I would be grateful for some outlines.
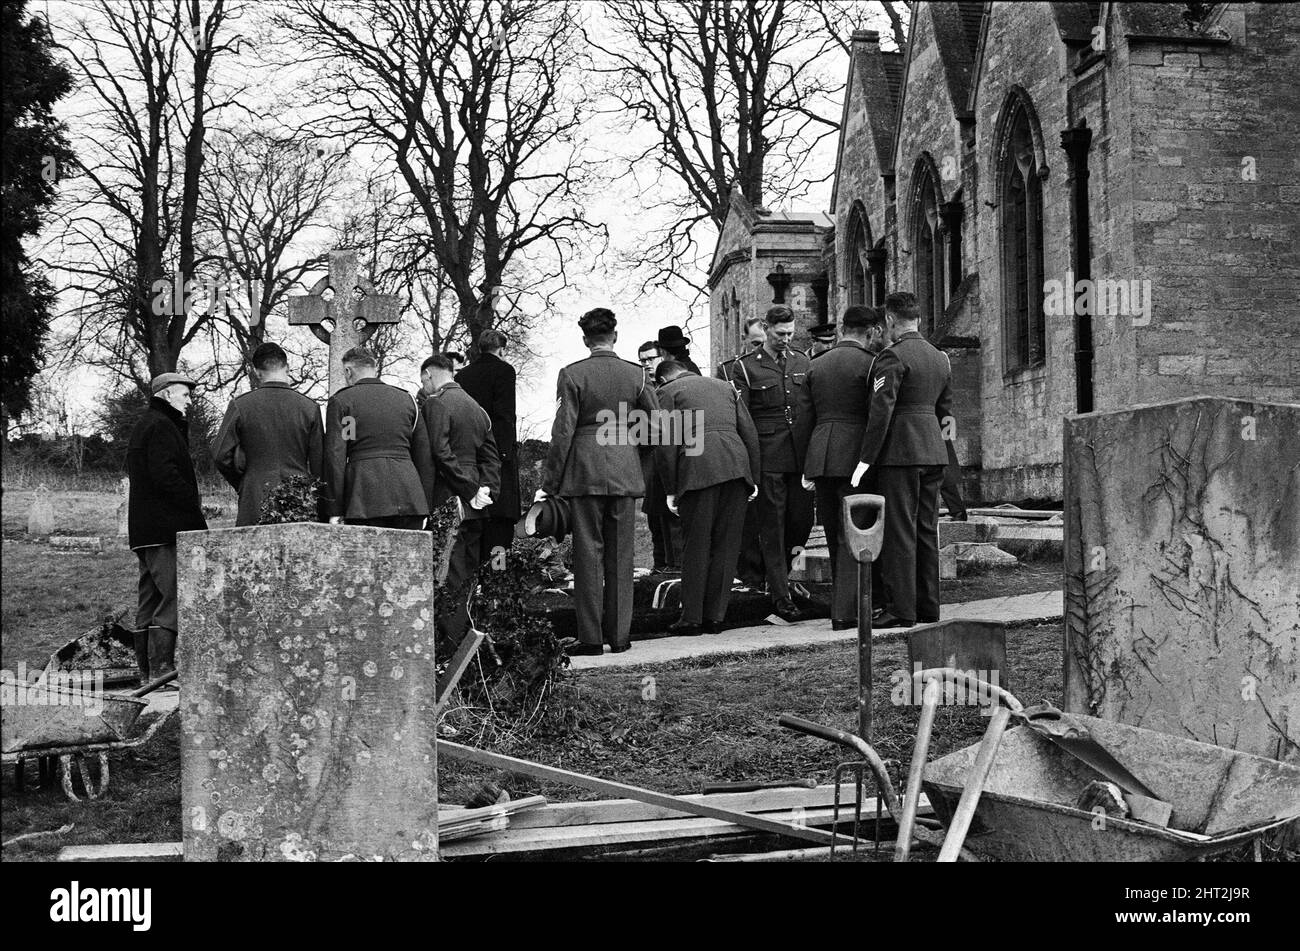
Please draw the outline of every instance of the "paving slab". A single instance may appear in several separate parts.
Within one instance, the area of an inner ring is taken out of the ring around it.
[[[830,619],[815,619],[788,625],[762,625],[725,630],[719,634],[693,637],[667,637],[633,642],[631,649],[619,654],[606,653],[602,656],[578,656],[571,658],[571,667],[577,670],[619,667],[640,667],[705,656],[748,653],[782,647],[811,646],[857,640],[857,630],[832,631]],[[943,619],[960,618],[1018,623],[1057,619],[1063,616],[1064,597],[1062,589],[1042,592],[942,605]],[[901,635],[906,628],[873,629],[874,638],[887,639]]]

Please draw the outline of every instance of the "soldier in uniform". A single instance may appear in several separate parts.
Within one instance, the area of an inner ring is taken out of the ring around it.
[[[543,493],[568,499],[573,536],[574,597],[577,614],[577,645],[568,649],[570,654],[595,655],[602,653],[602,639],[617,653],[629,649],[633,600],[633,552],[635,529],[635,500],[646,492],[639,445],[620,420],[630,421],[642,414],[653,424],[658,403],[641,365],[619,359],[613,348],[617,338],[615,314],[606,308],[595,308],[578,320],[591,356],[562,369],[557,380],[558,405],[545,467]]]
[[[721,363],[716,369],[715,376],[729,383],[734,383],[732,377],[734,373],[735,363],[746,353],[759,349],[765,344],[767,335],[767,325],[764,317],[752,317],[744,322],[745,346],[745,351]]]
[[[913,294],[901,292],[888,295],[885,305],[889,344],[878,356],[872,370],[872,393],[867,430],[852,483],[857,488],[866,474],[874,469],[880,494],[886,499],[882,566],[884,613],[874,622],[882,627],[905,626],[939,620],[939,576],[937,521],[939,490],[948,457],[942,433],[943,421],[951,415],[950,365],[944,355],[918,333],[919,309]]]
[[[647,519],[652,539],[653,572],[676,572],[680,570],[683,541],[681,521],[667,506],[665,494],[652,454],[647,453],[641,458],[647,487],[641,510]],[[638,352],[639,361],[646,373],[647,381],[657,390],[663,381],[656,371],[665,359],[657,341],[644,342]]]
[[[493,491],[493,500],[485,512],[482,545],[485,560],[498,547],[508,550],[513,544],[516,524],[521,514],[521,507],[517,456],[516,409],[516,371],[500,355],[506,344],[506,336],[499,331],[490,329],[481,334],[479,340],[480,357],[455,375],[456,381],[487,413],[491,421],[491,433],[499,455],[500,481],[499,491]]]
[[[836,343],[836,324],[832,322],[827,322],[809,327],[809,334],[812,341],[807,353],[810,358],[815,357],[832,349]]]
[[[426,429],[417,426],[417,405],[411,395],[378,379],[376,359],[364,348],[356,347],[343,354],[343,367],[346,385],[332,396],[327,404],[324,466],[331,496],[328,505],[331,522],[420,530],[428,513],[428,487],[432,481],[432,464]]]
[[[673,419],[681,426],[682,439],[662,439],[655,453],[670,509],[680,511],[685,532],[681,588],[682,616],[668,629],[679,636],[718,632],[726,613],[741,542],[741,530],[746,502],[755,498],[761,465],[758,437],[749,413],[736,391],[723,381],[690,373],[683,364],[666,360],[659,369],[666,382],[657,393],[661,409],[674,411]]]
[[[323,428],[319,407],[316,402],[291,388],[288,377],[287,357],[282,348],[273,343],[263,343],[254,351],[251,361],[260,383],[257,388],[232,400],[229,404],[212,448],[215,466],[240,495],[236,526],[258,525],[263,498],[287,478],[301,476],[314,481],[322,476]]]
[[[812,359],[809,376],[814,422],[804,466],[804,488],[815,488],[817,505],[832,561],[832,626],[836,631],[857,626],[856,565],[842,528],[842,500],[857,491],[850,486],[850,479],[859,460],[867,426],[871,368],[876,355],[869,348],[873,315],[870,308],[856,305],[845,310],[841,323],[841,339],[834,347]]]
[[[758,536],[757,505],[746,505],[740,552],[737,567],[737,577],[745,588],[762,591],[765,581],[765,569]],[[745,321],[744,326],[746,352],[752,352],[764,346],[767,336],[767,323],[764,317],[752,317]],[[733,377],[737,361],[745,354],[740,353],[717,366],[716,374],[718,378],[734,385]]]
[[[786,305],[775,305],[767,310],[768,335],[763,347],[741,357],[736,363],[733,382],[749,410],[759,436],[762,461],[762,469],[757,507],[758,533],[765,564],[768,593],[777,616],[789,622],[803,617],[792,600],[788,573],[795,551],[805,546],[813,523],[813,494],[803,488],[801,476],[811,428],[811,402],[806,381],[811,360],[806,355],[789,347],[795,326],[793,312]]]
[[[420,426],[426,430],[434,478],[427,487],[429,512],[435,512],[453,495],[461,501],[462,516],[449,560],[445,586],[456,607],[450,619],[441,611],[438,618],[439,629],[458,641],[469,628],[468,604],[473,578],[491,551],[483,552],[484,535],[488,522],[488,507],[500,486],[500,460],[489,415],[453,378],[453,361],[444,353],[427,358],[421,366],[421,381],[426,397],[420,409]]]

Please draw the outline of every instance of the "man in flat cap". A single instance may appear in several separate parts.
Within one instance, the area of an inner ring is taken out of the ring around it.
[[[418,412],[413,396],[378,379],[377,360],[363,347],[348,349],[341,360],[347,385],[335,393],[327,405],[324,464],[330,495],[328,507],[331,522],[413,530],[421,529],[429,512],[428,493],[434,476],[426,428],[417,426]]]
[[[253,353],[251,361],[258,383],[257,388],[232,400],[227,409],[212,449],[216,467],[240,495],[236,526],[258,525],[263,499],[285,479],[300,476],[315,481],[322,475],[323,426],[319,407],[315,401],[295,391],[289,383],[287,357],[283,349],[275,343],[263,343]]]
[[[595,655],[603,653],[602,640],[616,653],[629,649],[633,600],[633,551],[635,528],[635,499],[646,494],[640,446],[652,444],[655,437],[628,431],[632,425],[643,431],[654,424],[657,399],[641,365],[620,359],[613,349],[617,338],[615,314],[604,307],[587,311],[578,322],[591,355],[560,370],[557,387],[558,401],[542,486],[544,494],[568,498],[573,536],[573,563],[578,645],[569,648],[570,654]],[[634,424],[633,419],[649,419],[649,426]]]
[[[134,647],[143,682],[174,672],[177,635],[176,540],[177,532],[206,530],[197,479],[190,454],[187,417],[196,381],[178,373],[164,373],[152,379],[150,403],[132,430],[125,459],[129,482],[128,515],[128,541],[139,562],[138,599]]]

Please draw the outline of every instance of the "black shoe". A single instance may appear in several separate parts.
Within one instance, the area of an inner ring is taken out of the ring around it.
[[[679,636],[699,636],[702,632],[700,624],[678,620],[669,625],[667,630],[670,635]]]
[[[803,620],[803,616],[792,600],[786,599],[778,602],[774,605],[773,613],[782,620],[790,623],[794,623]]]
[[[630,650],[632,645],[630,641],[629,642],[621,645],[611,645],[610,650],[611,653],[621,653]]]
[[[714,635],[720,633],[721,621],[703,621],[700,626],[700,633],[706,635]]]
[[[564,652],[570,656],[599,656],[603,654],[603,646],[586,644],[575,639],[571,643],[567,643],[563,645]]]
[[[956,522],[963,522],[968,521],[968,517],[967,513],[963,512],[955,515],[950,515],[950,520]]]
[[[857,620],[848,621],[832,620],[832,631],[838,631],[857,628]]]
[[[921,624],[925,624],[938,623],[940,619],[937,617],[919,617],[917,623]]]
[[[796,583],[790,583],[789,587],[790,589],[791,600],[798,606],[805,607],[813,603],[813,599],[807,590],[802,584]]]
[[[915,622],[911,620],[906,620],[897,618],[890,614],[884,613],[878,618],[873,618],[873,627],[888,628],[909,628],[914,626]]]

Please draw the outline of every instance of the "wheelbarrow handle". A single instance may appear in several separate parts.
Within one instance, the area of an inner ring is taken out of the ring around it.
[[[968,672],[949,667],[942,668],[930,668],[913,673],[913,679],[917,687],[923,691],[925,683],[930,680],[936,680],[942,683],[949,680],[962,682],[976,691],[978,697],[998,700],[1013,713],[1020,713],[1024,708],[1015,696],[1005,689],[981,679]]]
[[[891,816],[897,817],[901,805],[882,761],[873,748],[864,740],[850,733],[815,723],[790,714],[782,714],[778,721],[781,726],[846,747],[861,756],[869,765],[878,782],[878,787],[884,795],[886,807]]]
[[[882,549],[885,501],[883,496],[872,494],[857,494],[844,497],[842,501],[843,534],[848,547],[856,562],[873,562],[878,558]],[[861,529],[855,515],[874,513],[874,519],[868,527]]]
[[[174,670],[150,682],[130,693],[130,697],[135,698],[140,698],[165,685],[177,679],[178,675],[178,671]]]

